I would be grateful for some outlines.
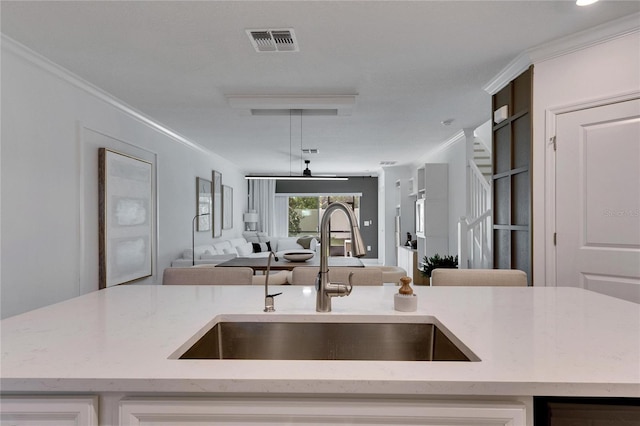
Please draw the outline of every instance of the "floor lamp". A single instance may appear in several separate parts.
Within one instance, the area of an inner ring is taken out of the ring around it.
[[[200,214],[196,214],[192,220],[192,266],[195,266],[195,225],[196,219],[202,216],[208,216],[211,214],[209,213],[204,213]]]

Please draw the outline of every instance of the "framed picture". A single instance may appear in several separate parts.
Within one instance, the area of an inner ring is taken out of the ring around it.
[[[222,233],[222,177],[221,173],[214,170],[212,171],[213,191],[212,221],[213,227],[213,237],[220,237]]]
[[[99,289],[129,282],[152,275],[152,236],[154,203],[152,189],[152,163],[100,147],[99,155]]]
[[[233,188],[227,185],[223,185],[223,200],[222,204],[223,208],[223,229],[233,229]]]
[[[196,212],[197,215],[205,215],[198,217],[196,227],[199,232],[211,230],[212,195],[212,182],[208,180],[196,177],[196,195],[197,199]]]

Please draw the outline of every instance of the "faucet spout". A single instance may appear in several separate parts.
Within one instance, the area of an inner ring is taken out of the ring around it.
[[[270,275],[271,259],[273,258],[278,262],[278,258],[272,250],[269,254],[267,262],[267,268],[265,274],[265,305],[264,312],[275,312],[274,301],[274,297],[283,293],[280,293],[273,294],[269,294],[268,287],[269,273]]]
[[[330,283],[328,276],[329,271],[328,266],[328,261],[330,250],[329,224],[332,213],[337,210],[341,210],[346,214],[350,224],[350,228],[352,243],[352,251],[354,257],[360,257],[366,254],[365,246],[358,225],[357,220],[353,211],[347,204],[339,202],[334,202],[328,206],[323,215],[320,232],[321,243],[320,248],[320,270],[316,282],[317,297],[316,302],[316,312],[331,312],[331,297],[338,297],[347,296],[352,292],[351,278],[352,274],[349,275],[349,283]]]

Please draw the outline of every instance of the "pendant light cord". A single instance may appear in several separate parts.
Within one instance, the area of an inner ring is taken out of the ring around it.
[[[290,120],[289,119],[289,124],[290,130],[289,128],[290,138],[290,171],[289,176],[293,175],[292,174],[292,111],[290,108],[289,112],[289,116]]]

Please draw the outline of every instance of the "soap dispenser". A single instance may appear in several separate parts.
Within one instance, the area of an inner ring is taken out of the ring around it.
[[[400,279],[401,285],[399,293],[394,295],[394,309],[398,311],[405,312],[411,312],[416,311],[417,307],[417,295],[413,294],[413,290],[410,284],[412,279],[406,276]]]

